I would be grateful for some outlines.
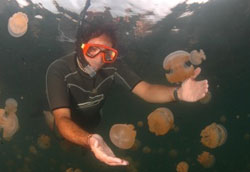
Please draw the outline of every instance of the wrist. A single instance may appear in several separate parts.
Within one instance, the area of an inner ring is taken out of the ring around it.
[[[87,139],[87,146],[90,147],[90,140],[93,135],[94,134],[88,134]]]
[[[173,93],[174,97],[175,102],[176,101],[180,101],[179,92],[179,87],[178,87],[176,88],[175,88]]]

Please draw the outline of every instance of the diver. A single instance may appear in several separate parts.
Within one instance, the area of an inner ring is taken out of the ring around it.
[[[199,81],[194,81],[201,71],[200,67],[196,69],[192,77],[184,81],[180,87],[169,87],[162,85],[151,84],[143,80],[126,65],[122,60],[118,58],[117,41],[115,33],[115,28],[111,22],[105,22],[103,15],[90,16],[90,21],[87,16],[82,17],[83,21],[78,29],[75,53],[63,57],[56,60],[49,65],[46,74],[46,90],[48,102],[55,119],[55,123],[58,130],[62,137],[73,143],[89,149],[93,152],[96,158],[105,163],[112,166],[128,165],[127,161],[117,157],[105,142],[101,135],[95,132],[96,129],[102,117],[102,107],[109,91],[111,91],[112,84],[121,83],[131,92],[144,100],[151,103],[165,103],[180,100],[178,101],[194,102],[199,100],[204,97],[208,90],[208,84],[207,80]]]

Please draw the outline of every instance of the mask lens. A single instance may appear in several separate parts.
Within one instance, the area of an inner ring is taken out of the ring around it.
[[[105,51],[105,61],[112,62],[114,60],[116,53],[110,50],[106,50],[108,51]]]
[[[101,50],[97,47],[95,46],[90,46],[87,51],[86,54],[90,57],[94,57],[99,53],[100,53]]]

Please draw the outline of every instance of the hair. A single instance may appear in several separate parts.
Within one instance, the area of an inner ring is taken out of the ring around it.
[[[103,34],[104,34],[110,38],[112,45],[112,47],[116,48],[117,44],[116,33],[116,29],[112,21],[105,21],[105,19],[103,15],[99,15],[95,16],[88,16],[84,19],[83,20],[81,27],[78,28],[76,39],[76,48],[78,48],[80,47],[82,43],[86,43],[87,42],[91,39],[102,35]]]

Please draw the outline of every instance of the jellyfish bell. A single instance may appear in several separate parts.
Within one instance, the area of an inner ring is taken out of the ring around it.
[[[148,123],[150,132],[155,133],[155,135],[164,135],[172,128],[174,124],[174,119],[173,114],[168,108],[160,107],[162,108],[158,108],[149,114],[147,118],[148,119]]]
[[[166,56],[163,62],[163,67],[167,72],[165,75],[169,82],[173,83],[177,83],[181,82],[190,77],[194,74],[194,69],[193,65],[189,64],[190,60],[189,62],[190,55],[188,52],[180,50],[178,50]]]
[[[195,50],[191,51],[190,55],[190,59],[189,59],[192,64],[195,65],[200,65],[204,59],[205,60],[206,60],[206,56],[203,50],[201,48],[200,51]]]
[[[187,162],[183,161],[182,161],[178,163],[176,169],[177,172],[188,172],[189,166]]]
[[[0,109],[0,128],[4,129],[3,130],[3,139],[8,140],[6,141],[10,141],[13,136],[17,131],[19,128],[19,124],[18,119],[15,113],[10,113],[7,115],[5,110],[4,109]]]
[[[227,131],[224,126],[223,126],[220,124],[213,123],[209,125],[202,130],[200,136],[202,137],[201,139],[201,143],[205,146],[206,146],[210,148],[215,148],[222,145],[226,142],[227,136]]]
[[[8,30],[11,36],[16,37],[20,37],[24,35],[27,31],[28,25],[28,17],[25,13],[19,12],[18,12],[14,14],[13,13],[12,17],[9,18],[8,23]]]
[[[5,111],[8,113],[16,113],[17,112],[17,108],[18,104],[16,100],[13,98],[8,98],[5,102]]]
[[[37,143],[40,148],[44,149],[48,149],[50,146],[51,145],[50,141],[50,137],[44,134],[43,134],[39,136],[37,140]]]
[[[205,168],[209,168],[213,166],[215,162],[215,158],[214,155],[213,155],[208,152],[204,151],[199,155],[198,156],[197,161]]]
[[[109,134],[111,140],[113,144],[122,149],[130,149],[133,145],[134,144],[136,135],[136,131],[134,130],[134,126],[130,124],[114,124],[111,128]]]

